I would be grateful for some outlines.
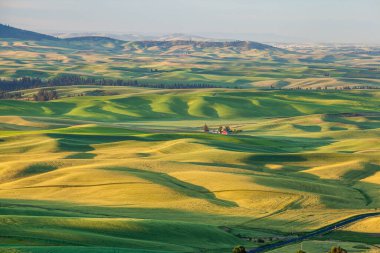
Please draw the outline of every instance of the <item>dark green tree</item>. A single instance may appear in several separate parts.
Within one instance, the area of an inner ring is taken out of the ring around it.
[[[237,246],[233,249],[232,253],[246,253],[245,247],[241,246]]]
[[[339,246],[333,246],[328,253],[347,253],[347,251]]]
[[[205,132],[209,132],[209,129],[206,123],[205,124],[203,127],[203,131]]]
[[[82,76],[70,74],[62,74],[50,79],[42,79],[38,78],[24,77],[12,79],[4,79],[0,78],[0,90],[4,92],[21,90],[33,88],[48,87],[60,86],[83,85],[91,85],[114,86],[123,86],[142,87],[146,87],[168,89],[181,89],[204,88],[217,88],[218,86],[213,84],[205,83],[189,83],[185,82],[177,83],[162,83],[159,81],[149,81],[139,82],[136,80],[110,79],[92,77]],[[158,72],[159,70],[152,69],[152,71]]]
[[[34,100],[37,101],[47,101],[51,100],[56,99],[58,98],[58,94],[57,94],[56,90],[48,89],[40,89],[34,96]]]

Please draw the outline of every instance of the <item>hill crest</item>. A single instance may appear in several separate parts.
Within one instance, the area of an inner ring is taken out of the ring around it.
[[[59,40],[58,38],[48,35],[31,31],[21,29],[13,27],[8,25],[0,24],[0,38],[9,38],[27,40]]]
[[[145,48],[154,47],[158,47],[163,50],[168,49],[174,46],[192,46],[200,49],[207,48],[237,48],[246,50],[255,49],[261,50],[272,49],[278,49],[274,47],[266,44],[249,41],[221,41],[197,40],[187,39],[184,37],[173,37],[165,39],[154,40],[127,41],[104,36],[84,36],[65,38],[61,38],[13,27],[6,25],[0,24],[0,38],[5,38],[25,40],[49,40],[69,42],[83,42],[87,43],[96,42],[109,42],[118,44],[122,44],[126,43]]]

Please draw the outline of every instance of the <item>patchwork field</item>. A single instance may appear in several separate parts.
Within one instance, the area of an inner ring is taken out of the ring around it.
[[[21,100],[0,100],[0,252],[230,252],[235,245],[241,244],[251,248],[317,229],[357,214],[374,212],[380,208],[380,92],[376,90],[318,91],[235,89],[170,90],[116,87],[77,86],[56,88],[61,99],[47,102],[36,102]],[[373,217],[304,243],[303,247],[308,253],[324,252],[337,243],[351,252],[378,252],[380,244],[379,218]],[[205,122],[212,129],[224,124],[243,131],[239,134],[226,136],[201,132]],[[271,252],[294,252],[300,245],[291,245]],[[111,90],[113,95],[89,96],[99,89]],[[37,90],[23,91],[25,98]],[[83,93],[88,95],[78,97],[67,96]]]
[[[58,76],[62,74],[74,74],[88,77],[101,78],[115,78],[127,80],[137,80],[142,83],[155,82],[173,84],[177,82],[211,84],[223,87],[296,88],[331,88],[362,86],[380,87],[379,62],[379,52],[378,47],[374,47],[350,45],[330,45],[307,47],[309,46],[288,46],[284,49],[276,48],[253,42],[240,42],[225,44],[184,41],[150,42],[128,42],[105,38],[85,37],[62,41],[29,41],[13,39],[0,39],[0,78],[19,78],[25,76],[44,79]]]

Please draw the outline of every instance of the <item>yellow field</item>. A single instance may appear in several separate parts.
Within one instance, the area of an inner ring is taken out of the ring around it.
[[[374,218],[369,218],[365,220],[358,222],[349,226],[344,229],[346,231],[358,232],[365,233],[380,233],[380,217],[372,217]]]
[[[376,96],[369,93],[371,103],[351,101],[356,92],[335,94],[335,99],[325,100],[322,94],[302,98],[296,93],[251,93],[236,91],[183,91],[173,90],[163,95],[162,91],[116,88],[120,94],[114,96],[69,98],[43,103],[19,101],[0,102],[0,177],[0,199],[2,216],[0,231],[8,236],[0,247],[24,247],[32,252],[48,252],[58,247],[64,252],[70,252],[75,245],[105,247],[104,252],[118,244],[122,253],[137,250],[153,250],[165,252],[227,252],[237,243],[253,247],[259,243],[242,240],[238,234],[254,238],[281,237],[296,233],[308,232],[357,214],[373,212],[380,207],[379,154],[379,116],[372,113],[378,102]],[[379,218],[370,218],[342,230],[361,234],[378,233]],[[206,120],[211,129],[225,123],[242,130],[242,134],[227,136],[202,133],[200,129]],[[285,101],[290,107],[276,112],[284,116],[253,117],[249,108],[235,106],[249,101],[257,108],[254,113],[269,111]],[[351,110],[359,105],[362,111],[358,116],[335,113],[326,114],[320,113],[320,107],[326,106],[345,113],[352,102]],[[15,110],[14,103],[25,103],[22,111]],[[175,119],[183,111],[187,112],[182,120]],[[232,96],[228,103],[223,103],[223,96]],[[63,87],[62,94],[73,92]]]

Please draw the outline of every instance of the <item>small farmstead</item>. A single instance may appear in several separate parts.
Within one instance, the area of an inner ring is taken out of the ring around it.
[[[216,129],[210,129],[206,123],[203,127],[203,132],[212,134],[216,134],[227,135],[236,134],[242,132],[242,130],[234,129],[227,125],[225,126],[220,126]]]

